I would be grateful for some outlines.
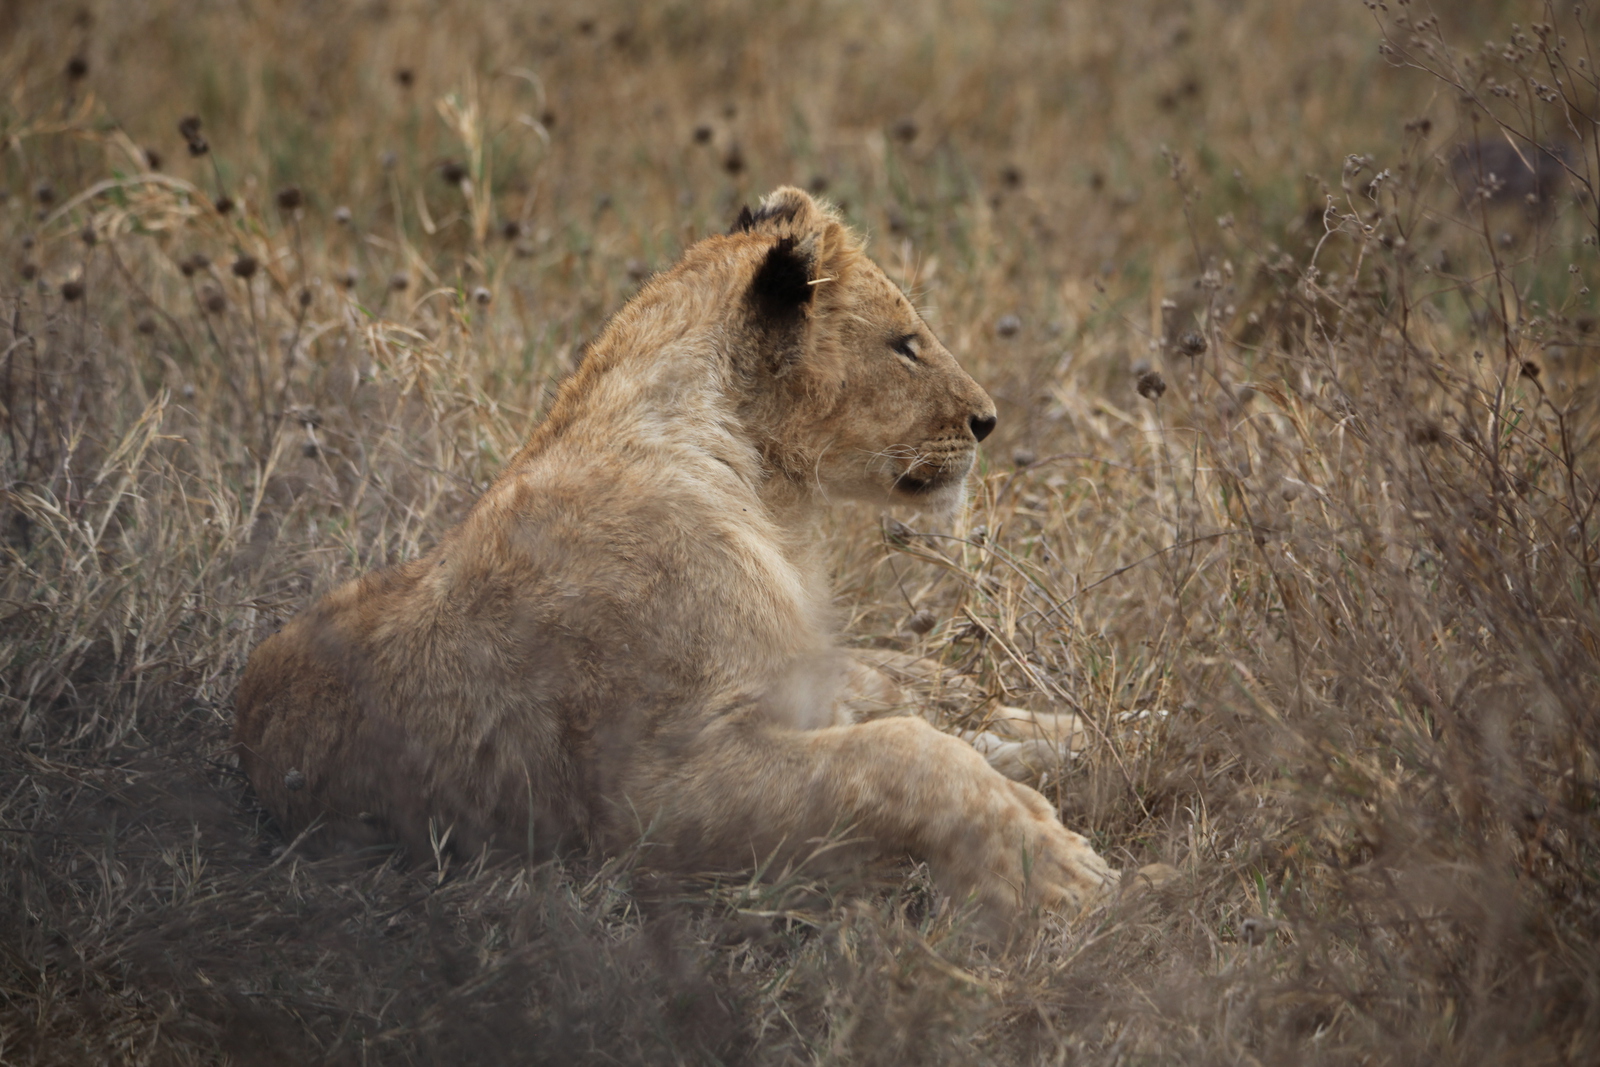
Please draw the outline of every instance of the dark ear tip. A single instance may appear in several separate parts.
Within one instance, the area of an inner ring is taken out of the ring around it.
[[[749,232],[755,224],[755,218],[748,205],[743,205],[728,234]]]

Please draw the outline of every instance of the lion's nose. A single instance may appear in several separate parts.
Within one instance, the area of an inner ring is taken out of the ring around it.
[[[969,426],[976,440],[981,443],[994,429],[997,421],[995,416],[982,416],[974,415],[969,418]]]

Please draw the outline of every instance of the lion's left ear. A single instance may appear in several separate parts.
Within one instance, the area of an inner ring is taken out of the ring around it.
[[[831,217],[830,210],[820,206],[807,192],[792,186],[783,186],[766,195],[753,213],[748,206],[743,206],[728,233],[766,233],[775,236],[793,236],[798,237],[817,232]]]
[[[811,284],[816,255],[816,241],[811,238],[800,240],[786,236],[778,239],[767,252],[755,273],[749,289],[749,298],[758,318],[777,326],[798,319],[810,304],[816,287]]]

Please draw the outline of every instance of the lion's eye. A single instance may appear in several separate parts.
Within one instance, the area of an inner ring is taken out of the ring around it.
[[[915,344],[916,340],[915,335],[905,335],[890,342],[890,346],[892,350],[914,362],[919,362]]]

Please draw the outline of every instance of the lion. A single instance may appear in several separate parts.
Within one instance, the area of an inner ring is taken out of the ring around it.
[[[410,851],[614,852],[642,841],[651,865],[699,871],[907,855],[925,861],[942,889],[1008,921],[1038,910],[1075,915],[1102,899],[1117,874],[1036,790],[1002,775],[970,744],[910,715],[857,720],[863,669],[837,648],[819,523],[831,502],[848,499],[953,511],[961,506],[978,445],[996,426],[996,409],[828,204],[787,186],[742,212],[731,232],[699,241],[616,312],[522,448],[459,523],[423,556],[336,587],[253,650],[238,690],[234,736],[241,766],[280,827],[324,849],[393,844]]]

